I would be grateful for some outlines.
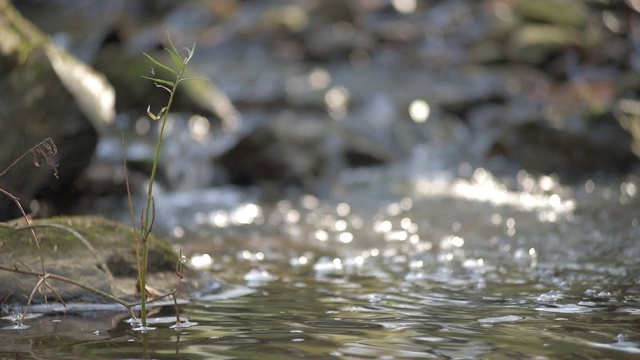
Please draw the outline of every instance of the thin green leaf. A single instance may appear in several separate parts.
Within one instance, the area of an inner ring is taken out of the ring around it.
[[[210,79],[201,77],[185,77],[187,78],[182,78],[179,80],[179,84],[180,83],[187,80],[191,81],[192,80],[209,81],[210,81]]]
[[[174,53],[179,54],[179,52],[173,43],[170,35],[167,30],[167,33],[168,39],[170,46],[171,44],[171,49],[172,49]]]
[[[187,56],[184,60],[184,65],[185,65],[189,62],[193,55],[195,50],[196,43],[194,43],[191,49],[185,48],[185,51],[186,49],[188,55]]]
[[[171,81],[155,78],[150,77],[146,76],[143,75],[142,77],[149,80],[162,84],[169,86],[173,88],[175,85],[175,83]]]
[[[156,60],[152,57],[146,53],[143,53],[148,59],[158,66],[172,73],[177,75],[177,72],[173,69],[167,66]]]
[[[182,57],[179,53],[173,51],[167,48],[164,49],[171,55],[171,56],[178,69],[183,69],[185,64],[184,63]]]

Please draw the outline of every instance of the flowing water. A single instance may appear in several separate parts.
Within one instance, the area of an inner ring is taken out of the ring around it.
[[[182,307],[182,315],[198,325],[178,331],[172,329],[172,308],[162,308],[155,315],[158,329],[145,334],[132,330],[126,314],[103,312],[42,316],[25,321],[28,329],[1,330],[1,359],[89,359],[173,358],[196,359],[282,359],[299,357],[325,359],[515,358],[552,359],[640,358],[640,265],[638,179],[632,177],[614,182],[589,181],[566,187],[552,177],[535,177],[521,171],[516,177],[499,179],[483,168],[460,167],[459,174],[415,171],[411,165],[404,169],[354,170],[344,174],[333,200],[322,200],[310,195],[293,196],[268,205],[257,203],[253,194],[236,189],[212,190],[158,195],[160,221],[190,256],[191,265],[228,283],[245,286],[244,295],[209,299],[204,297]],[[12,326],[7,319],[0,326]]]

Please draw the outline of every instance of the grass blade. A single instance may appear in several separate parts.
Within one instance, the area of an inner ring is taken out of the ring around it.
[[[167,48],[165,48],[165,49],[171,56],[174,62],[178,69],[183,69],[185,64],[180,54]]]
[[[171,47],[171,49],[174,53],[179,54],[179,52],[173,43],[170,35],[167,33],[169,43]],[[167,50],[169,50],[168,48]]]
[[[148,59],[161,68],[162,68],[176,75],[177,75],[177,72],[173,69],[167,66],[156,60],[151,56],[146,53],[143,53]]]
[[[171,81],[155,78],[150,77],[142,75],[143,78],[156,82],[160,84],[166,85],[171,87],[172,89],[175,85],[175,83]]]

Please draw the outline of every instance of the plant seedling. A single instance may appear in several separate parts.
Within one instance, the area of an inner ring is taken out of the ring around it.
[[[157,113],[152,112],[150,105],[147,109],[147,114],[152,121],[160,121],[160,128],[146,196],[146,203],[140,218],[140,229],[136,228],[135,218],[132,198],[129,184],[127,180],[127,188],[131,220],[134,230],[136,245],[136,254],[138,273],[138,286],[141,302],[141,326],[137,329],[142,331],[151,330],[147,326],[147,316],[146,312],[147,298],[147,273],[148,265],[149,235],[152,230],[155,217],[155,204],[153,196],[153,187],[157,171],[165,126],[178,87],[183,81],[191,79],[184,76],[186,67],[195,52],[195,44],[190,48],[184,48],[184,53],[177,50],[169,35],[168,40],[171,48],[165,48],[173,60],[173,65],[164,64],[145,52],[144,54],[152,63],[160,69],[170,74],[174,78],[169,80],[157,77],[152,65],[152,76],[141,76],[144,78],[154,82],[155,86],[165,90],[170,94],[166,105]],[[175,302],[175,290],[172,294]],[[179,270],[178,277],[183,276]]]

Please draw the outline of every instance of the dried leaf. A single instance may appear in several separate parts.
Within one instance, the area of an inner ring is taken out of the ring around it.
[[[191,49],[187,48],[184,49],[186,50],[188,55],[187,56],[184,60],[184,65],[187,65],[188,63],[192,57],[194,53],[196,44],[194,43]]]
[[[147,113],[150,118],[155,121],[159,119],[158,118],[155,114],[152,113],[150,109],[150,104],[147,109]]]
[[[37,167],[43,166],[45,164],[49,164],[54,172],[54,176],[58,178],[57,166],[53,162],[53,157],[57,152],[57,148],[55,144],[52,139],[49,137],[44,140],[30,149],[33,156],[34,164]]]

